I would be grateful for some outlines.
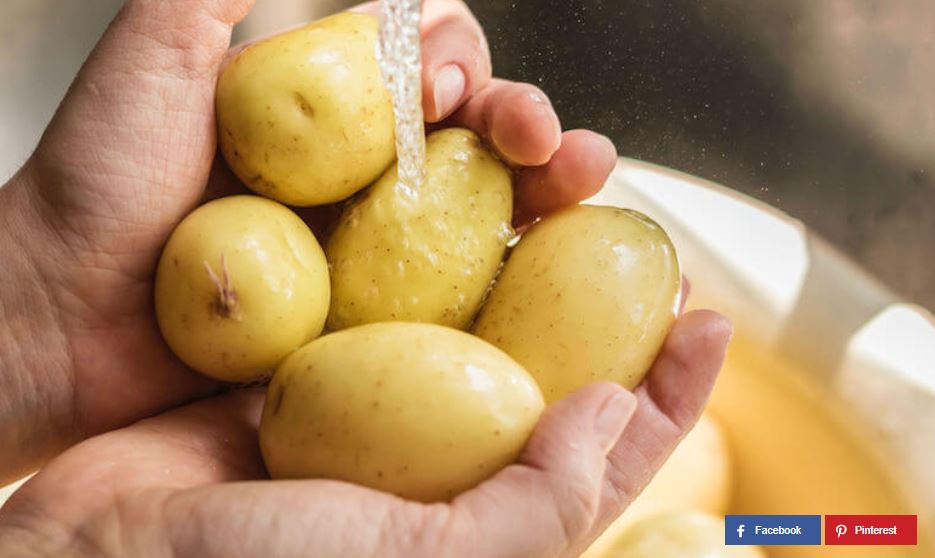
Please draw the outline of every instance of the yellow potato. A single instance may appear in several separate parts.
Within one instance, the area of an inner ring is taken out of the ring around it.
[[[427,137],[427,178],[421,190],[410,195],[405,188],[398,188],[395,165],[342,214],[340,221],[326,246],[326,253],[332,269],[332,301],[327,327],[334,330],[372,322],[393,321],[427,322],[463,329],[468,327],[498,269],[508,242],[514,234],[510,226],[512,211],[511,175],[506,167],[487,151],[474,133],[463,129],[445,129]]]
[[[723,519],[703,513],[682,511],[660,514],[640,521],[627,529],[603,558],[765,558],[763,551],[757,546],[728,546],[724,544],[724,524]]]
[[[284,357],[319,334],[324,326],[330,296],[327,266],[322,249],[304,222],[287,208],[275,202],[254,196],[234,196],[213,201],[195,210],[180,223],[170,237],[158,265],[155,288],[156,313],[162,334],[175,354],[195,370],[222,380],[244,382],[268,375]]]
[[[528,370],[539,384],[548,403],[588,383],[603,380],[618,382],[630,390],[640,382],[655,358],[675,318],[679,306],[681,273],[674,247],[661,227],[637,211],[609,207],[577,206],[552,215],[530,228],[514,249],[474,325],[474,333],[504,350]]]
[[[342,13],[249,46],[235,57],[223,71],[218,82],[216,102],[220,147],[231,169],[254,191],[287,204],[302,206],[326,204],[347,198],[376,179],[395,157],[393,110],[390,96],[384,86],[376,57],[378,20],[370,15]]]
[[[582,558],[603,558],[621,533],[635,522],[659,513],[677,510],[695,510],[722,517],[728,510],[732,486],[732,465],[726,435],[720,425],[706,413],[681,442],[647,487],[616,521],[594,542]]]
[[[545,406],[533,379],[504,353],[467,333],[437,325],[391,322],[362,326],[327,335],[298,350],[280,365],[269,387],[260,428],[260,444],[267,468],[273,478],[324,478],[344,480],[425,502],[446,500],[474,486],[516,459]]]

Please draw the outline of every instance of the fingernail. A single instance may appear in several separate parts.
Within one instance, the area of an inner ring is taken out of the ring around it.
[[[598,134],[599,142],[604,144],[608,149],[613,151],[616,156],[616,152],[617,154],[616,146],[611,138],[607,136],[602,134]]]
[[[734,329],[732,321],[727,316],[719,315],[719,323],[715,330],[715,335],[722,337],[724,344],[729,344],[733,338],[734,333]]]
[[[636,405],[635,396],[628,391],[621,389],[604,402],[595,419],[594,432],[604,450],[609,450],[618,440],[635,409]]]
[[[444,67],[437,73],[434,83],[434,95],[435,119],[439,120],[445,117],[454,110],[464,93],[466,82],[464,74],[460,68],[456,64],[451,64]]]

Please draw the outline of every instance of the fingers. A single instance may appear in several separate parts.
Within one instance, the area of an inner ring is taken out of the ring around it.
[[[651,371],[636,392],[639,402],[638,410],[609,456],[608,480],[597,525],[600,530],[615,517],[639,494],[666,459],[684,434],[688,432],[701,414],[722,364],[732,332],[732,326],[726,318],[710,310],[699,310],[686,313],[678,319]]]
[[[543,416],[518,463],[505,469],[493,478],[452,502],[452,524],[473,541],[476,556],[559,556],[580,545],[581,539],[589,533],[600,502],[607,455],[635,411],[637,402],[633,395],[614,384],[598,383],[584,388],[551,406]],[[459,541],[448,541],[457,548]]]
[[[678,428],[683,431],[689,430],[700,415],[724,359],[732,333],[732,325],[726,318],[711,310],[697,310],[686,314],[677,321],[652,369],[643,384],[642,389],[657,409]]]
[[[228,483],[182,491],[169,498],[165,508],[167,531],[165,535],[174,548],[185,548],[184,555],[204,557],[259,556],[274,558],[297,558],[311,556],[322,558],[367,557],[395,558],[449,555],[473,555],[468,548],[453,550],[440,543],[448,515],[445,504],[427,505],[408,502],[387,494],[347,483],[323,480]]]
[[[323,556],[538,556],[545,557],[569,555],[569,549],[580,547],[589,532],[600,502],[608,452],[623,431],[636,406],[636,397],[618,386],[606,383],[589,386],[548,408],[519,461],[480,486],[456,498],[452,504],[421,505],[347,483],[319,480],[224,484],[183,491],[170,498],[165,507],[173,546],[199,556],[259,555],[285,557],[310,555]]]
[[[538,88],[530,84],[494,79],[472,97],[446,121],[445,125],[466,127],[478,132],[510,164],[516,166],[534,166],[546,164],[559,148],[562,139],[560,122],[546,95]]]
[[[490,82],[492,75],[491,57],[484,33],[480,25],[463,2],[447,0],[426,3],[424,16],[426,23],[423,30],[423,106],[427,122],[437,122],[449,116],[467,99]]]
[[[533,166],[546,164],[562,143],[560,122],[546,95],[534,85],[491,79],[492,69],[489,49],[483,30],[466,5],[458,0],[430,0],[424,4],[421,30],[423,63],[422,96],[426,121],[430,123],[444,122],[444,126],[463,126],[478,132],[513,166]],[[378,16],[379,11],[377,2],[369,2],[352,9]]]
[[[423,56],[423,105],[426,121],[432,123],[443,122],[443,126],[463,126],[478,132],[512,166],[535,166],[547,164],[563,142],[560,122],[546,95],[534,85],[492,79],[490,53],[482,28],[463,2],[455,0],[430,0],[424,5],[421,29]],[[588,183],[581,190],[593,190],[603,184],[603,177],[596,186],[591,174],[600,174],[601,165],[616,155],[607,156],[609,143],[590,133],[572,132],[568,139],[569,147],[558,159],[554,168],[567,174],[585,169]],[[544,181],[547,187],[557,183],[551,176],[551,169],[530,174],[530,182]],[[351,9],[376,16],[380,13],[376,2],[369,2]],[[598,149],[593,156],[577,157],[580,149]],[[572,196],[576,201],[584,198],[579,194]],[[243,46],[232,49],[231,55],[239,51]],[[561,207],[557,202],[545,207]],[[566,185],[564,191],[577,189]]]
[[[491,78],[492,70],[489,48],[481,26],[464,3],[456,0],[430,0],[424,3],[421,28],[422,46],[422,88],[423,108],[426,121],[434,123],[446,118],[473,94],[487,85]],[[379,10],[377,2],[369,2],[352,9],[378,16]]]
[[[602,187],[616,164],[617,152],[612,142],[602,135],[586,130],[573,130],[562,133],[560,146],[545,165],[521,169],[517,175],[515,195],[514,226],[519,228],[564,207],[576,204],[596,194]]]

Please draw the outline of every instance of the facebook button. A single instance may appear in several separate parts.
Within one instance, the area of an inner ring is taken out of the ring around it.
[[[821,515],[726,515],[725,520],[725,545],[750,545],[773,546],[806,545],[820,545],[822,538]]]

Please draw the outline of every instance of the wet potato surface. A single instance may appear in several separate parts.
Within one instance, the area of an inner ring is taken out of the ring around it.
[[[609,207],[575,206],[548,217],[532,227],[513,250],[475,324],[472,331],[510,354],[535,377],[549,403],[587,384],[603,380],[616,382],[631,390],[636,386],[650,368],[676,316],[680,300],[681,274],[675,250],[662,228],[639,212]]]
[[[360,14],[342,13],[249,46],[230,62],[219,79],[216,102],[220,148],[229,166],[241,180],[256,192],[287,204],[297,206],[319,205],[343,200],[368,185],[390,165],[394,157],[394,120],[390,96],[383,84],[376,58],[377,21],[374,17]]]
[[[500,265],[508,242],[512,237],[512,185],[509,170],[484,147],[475,133],[464,129],[450,128],[429,135],[426,147],[426,181],[417,193],[397,185],[397,173],[394,165],[344,213],[326,246],[332,277],[332,302],[327,326],[333,330],[368,323],[393,320],[435,323],[461,329],[468,327]]]
[[[234,196],[213,201],[195,210],[179,224],[168,241],[158,265],[155,288],[156,315],[163,335],[173,352],[195,370],[218,379],[237,382],[251,381],[269,374],[283,358],[320,333],[324,325],[329,299],[327,264],[322,249],[304,222],[289,209],[273,201],[254,196]]]
[[[344,13],[250,45],[233,57],[219,78],[216,101],[219,147],[232,171],[259,195],[293,206],[320,206],[322,212],[340,213],[322,250],[304,222],[287,207],[257,196],[226,197],[199,208],[178,226],[165,250],[157,279],[156,303],[160,326],[169,345],[186,363],[204,374],[232,382],[250,382],[277,370],[268,389],[259,435],[263,457],[272,478],[323,478],[348,481],[424,502],[444,501],[478,484],[517,458],[546,404],[590,382],[609,379],[631,389],[642,379],[674,319],[679,300],[680,274],[675,251],[661,227],[637,212],[601,207],[573,207],[543,219],[526,233],[503,266],[508,244],[513,238],[513,173],[470,129],[442,129],[426,137],[425,181],[416,190],[398,181],[393,108],[376,59],[377,20],[369,16]]]
[[[356,327],[321,337],[289,357],[278,369],[269,388],[260,429],[260,443],[265,462],[272,478],[328,478],[348,481],[420,501],[442,501],[472,487],[515,460],[545,407],[539,390],[532,378],[506,354],[470,334],[436,325],[393,322]]]

